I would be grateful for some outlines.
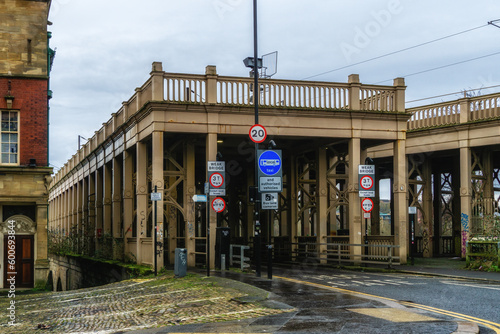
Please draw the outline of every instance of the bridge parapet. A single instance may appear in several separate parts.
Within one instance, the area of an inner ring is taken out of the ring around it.
[[[385,111],[392,112],[399,111],[397,103],[398,99],[404,98],[404,81],[397,81],[394,86],[365,85],[360,84],[358,75],[351,75],[348,83],[334,83],[328,82],[264,79],[260,80],[260,98],[259,105],[266,107],[303,108],[319,109],[377,111]],[[207,67],[206,75],[198,75],[171,73],[164,73],[163,76],[165,81],[164,100],[170,102],[206,103],[224,105],[253,106],[253,78],[218,76],[215,71],[215,67]],[[403,87],[402,93],[399,88]]]
[[[412,116],[408,122],[408,130],[415,130],[425,128],[435,127],[465,123],[473,121],[477,121],[486,120],[491,118],[500,117],[500,92],[488,95],[458,99],[453,101],[440,103],[407,109]]]
[[[135,92],[129,100],[122,103],[122,107],[115,113],[111,114],[111,118],[95,133],[61,169],[61,173],[57,173],[53,181],[53,185],[57,183],[75,167],[93,152],[99,152],[101,147],[112,144],[113,140],[124,140],[115,135],[149,102],[163,102],[189,104],[210,104],[224,106],[253,106],[253,78],[241,77],[219,76],[215,66],[207,66],[204,75],[174,73],[168,73],[163,71],[162,63],[154,61],[149,79],[140,87],[136,88]],[[260,98],[259,105],[265,108],[285,108],[334,111],[371,112],[405,112],[404,104],[406,87],[403,78],[395,78],[393,86],[373,85],[368,85],[360,83],[358,74],[349,75],[348,83],[341,83],[293,80],[265,79],[260,80]]]

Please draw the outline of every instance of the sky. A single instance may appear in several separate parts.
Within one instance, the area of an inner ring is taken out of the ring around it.
[[[500,91],[500,87],[485,88],[500,85],[500,28],[487,23],[500,18],[500,2],[496,0],[418,0],[258,0],[258,33],[259,55],[278,51],[278,72],[272,77],[280,79],[346,82],[349,74],[359,74],[361,83],[391,85],[395,77],[405,77],[407,107],[422,105],[459,98],[461,94],[450,94],[470,89],[483,88],[473,93],[482,95]],[[89,139],[133,94],[148,78],[153,61],[162,61],[164,72],[204,74],[206,65],[215,65],[219,75],[248,77],[248,71],[241,60],[253,54],[253,0],[87,0],[52,0],[49,29],[52,33],[51,46],[57,51],[51,76],[52,99],[50,103],[50,163],[56,170],[64,165],[78,149],[78,135]],[[441,97],[414,102],[409,102],[435,96]]]

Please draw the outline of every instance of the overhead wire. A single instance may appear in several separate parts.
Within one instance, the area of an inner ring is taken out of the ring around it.
[[[365,60],[355,63],[344,66],[324,72],[314,75],[301,79],[302,80],[307,80],[319,76],[327,74],[344,69],[362,64],[389,56],[406,51],[436,42],[449,38],[462,34],[482,28],[488,26],[490,23],[482,25],[459,32],[442,37],[429,41],[395,51],[382,55]]]
[[[417,72],[401,76],[405,78],[416,75],[428,72],[445,68],[473,61],[489,57],[500,54],[500,52],[497,52],[490,54],[462,61],[457,62],[450,64],[444,65],[430,69],[424,70]],[[386,80],[380,81],[374,84],[378,84],[389,81],[394,79],[388,79]]]
[[[458,92],[443,94],[430,97],[428,97],[404,102],[407,103],[411,103],[423,101],[437,98],[455,95],[461,94],[465,92],[479,91],[479,90],[495,88],[500,87],[500,85],[495,85],[493,86],[484,87],[478,88],[470,89]]]

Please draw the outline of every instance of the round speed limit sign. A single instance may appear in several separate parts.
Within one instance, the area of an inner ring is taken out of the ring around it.
[[[218,213],[224,211],[226,204],[223,198],[219,197],[215,197],[217,198],[213,199],[211,204],[214,211]]]
[[[374,182],[372,177],[368,175],[364,175],[360,180],[360,185],[362,189],[366,190],[370,190],[373,186]]]
[[[224,178],[223,178],[222,174],[215,172],[217,173],[213,173],[210,177],[210,183],[212,187],[217,188],[221,187],[224,182]]]
[[[252,141],[256,143],[261,143],[265,140],[267,136],[267,132],[265,128],[261,125],[259,124],[255,124],[255,125],[251,127],[249,132],[249,136]]]

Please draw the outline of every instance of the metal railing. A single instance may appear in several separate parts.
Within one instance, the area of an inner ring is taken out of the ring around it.
[[[319,261],[324,261],[327,263],[335,263],[340,264],[344,263],[365,264],[387,264],[390,269],[394,265],[400,265],[400,257],[396,255],[395,249],[399,249],[399,245],[354,244],[338,243],[294,243],[293,252],[295,260],[308,259],[313,259]]]
[[[245,256],[245,250],[249,250],[250,248],[249,246],[243,245],[230,245],[230,252],[229,256],[230,266],[234,266],[235,264],[239,264],[240,269],[243,270],[246,268],[250,267],[250,264],[246,262],[251,260],[250,259],[250,258]],[[235,254],[235,249],[239,249],[239,254]]]

